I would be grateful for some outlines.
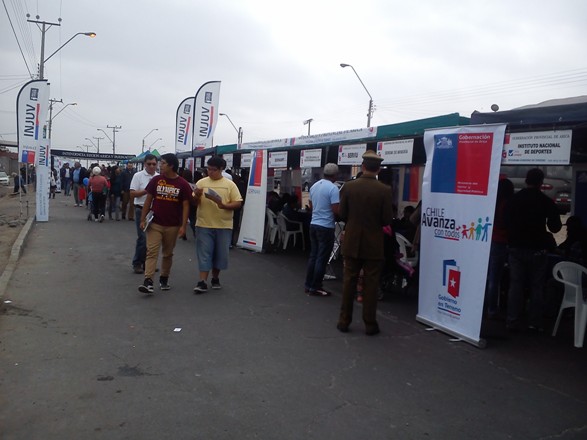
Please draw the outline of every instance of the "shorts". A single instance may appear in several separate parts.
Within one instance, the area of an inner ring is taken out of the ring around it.
[[[207,272],[213,269],[224,270],[228,269],[228,257],[232,236],[232,229],[218,229],[212,228],[196,227],[196,253],[198,260],[200,272]]]

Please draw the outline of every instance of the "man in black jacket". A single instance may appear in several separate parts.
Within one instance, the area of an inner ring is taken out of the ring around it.
[[[507,325],[510,330],[520,330],[520,319],[524,311],[524,291],[527,286],[530,290],[530,299],[527,322],[529,329],[542,330],[543,296],[547,273],[547,251],[552,249],[556,246],[552,235],[546,230],[545,225],[551,233],[557,233],[562,227],[560,216],[554,201],[549,198],[540,190],[544,179],[544,173],[538,167],[528,171],[526,178],[526,187],[513,196],[507,216],[507,222],[509,250],[510,285],[508,295]]]
[[[130,186],[134,175],[136,171],[132,163],[128,162],[126,166],[121,175],[122,179],[122,218],[124,221],[128,210],[128,221],[134,221],[134,198],[130,194]]]

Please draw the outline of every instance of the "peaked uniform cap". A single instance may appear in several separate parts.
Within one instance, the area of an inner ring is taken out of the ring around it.
[[[362,156],[363,161],[370,161],[377,162],[381,163],[384,159],[375,152],[376,151],[371,150],[367,150]]]

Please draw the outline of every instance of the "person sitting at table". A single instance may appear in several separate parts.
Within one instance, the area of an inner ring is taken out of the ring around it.
[[[307,227],[309,231],[309,225],[311,218],[311,214],[307,212],[300,210],[298,199],[296,195],[288,195],[287,202],[283,207],[281,211],[286,218],[286,227],[288,231],[297,230],[298,226],[293,222],[301,222],[305,231]]]
[[[545,291],[545,309],[544,313],[546,318],[552,321],[556,319],[564,293],[564,285],[553,278],[552,273],[552,269],[557,262],[564,261],[571,261],[584,266],[587,262],[587,230],[583,225],[580,216],[570,216],[567,220],[565,224],[567,231],[566,239],[549,255],[549,264],[547,272],[549,276],[546,282]],[[583,285],[587,284],[584,278]]]
[[[562,256],[565,260],[572,261],[581,264],[585,264],[585,257],[587,257],[587,230],[583,225],[580,216],[570,216],[567,220],[564,226],[567,228],[567,235],[565,240],[557,247],[556,252],[557,254]]]
[[[413,223],[410,220],[411,215],[415,212],[415,207],[408,205],[404,208],[402,219],[394,220],[393,224],[394,230],[404,236],[411,244],[413,241],[416,233],[417,225]]]
[[[270,209],[273,213],[277,215],[282,210],[283,204],[283,199],[278,193],[274,191],[271,191],[267,193],[267,208]]]

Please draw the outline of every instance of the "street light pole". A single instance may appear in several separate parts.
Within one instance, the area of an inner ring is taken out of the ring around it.
[[[50,106],[49,108],[50,112],[49,116],[48,133],[48,139],[51,139],[52,127],[52,121],[67,107],[71,105],[77,105],[77,103],[69,103],[67,104],[53,116],[52,114],[53,108],[53,104],[57,102],[63,103],[63,101],[61,100],[50,99]]]
[[[342,63],[339,65],[343,68],[347,67],[351,67],[353,71],[357,77],[367,93],[370,99],[369,102],[368,112],[367,117],[368,117],[367,122],[367,127],[370,127],[371,119],[373,112],[373,100],[371,95],[364,84],[360,77],[357,73],[353,66],[349,64]]]
[[[108,126],[107,124],[107,128],[111,128],[113,132],[113,137],[112,141],[113,149],[113,157],[116,153],[115,152],[115,142],[116,134],[121,128],[122,130],[122,126]]]
[[[145,147],[145,140],[149,135],[155,131],[158,131],[158,128],[154,128],[156,129],[152,129],[147,135],[143,137],[142,142],[142,151],[141,151],[143,154]]]
[[[230,118],[228,114],[223,113],[219,113],[220,116],[226,116],[229,121],[237,133],[237,145],[241,146],[242,142],[243,135],[243,131],[242,127],[237,128]]]
[[[45,63],[78,35],[84,35],[93,38],[97,35],[93,32],[79,32],[75,34],[55,51],[51,55],[46,58],[44,57],[45,49],[45,35],[48,30],[53,26],[61,26],[61,18],[58,19],[58,23],[54,23],[42,21],[39,21],[40,16],[36,15],[37,20],[31,20],[29,19],[26,21],[37,24],[41,32],[41,51],[39,69],[39,79],[44,79],[44,67]],[[27,14],[27,19],[31,15]]]
[[[86,137],[85,139],[91,142],[92,144],[96,149],[98,154],[100,153],[99,144],[101,139],[105,139],[104,138],[100,137],[92,137],[97,140],[98,144],[97,146],[91,139]]]
[[[310,136],[310,129],[311,123],[313,120],[311,117],[310,119],[304,120],[303,123],[304,125],[308,125],[308,136]]]
[[[149,147],[149,151],[153,145],[159,141],[163,139],[161,138],[156,139]]]

